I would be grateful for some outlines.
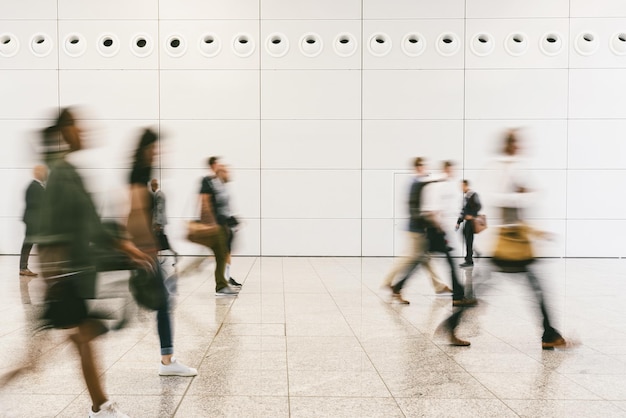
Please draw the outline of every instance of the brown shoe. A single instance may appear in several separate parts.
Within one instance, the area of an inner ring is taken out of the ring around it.
[[[28,269],[23,269],[19,271],[20,276],[38,277],[38,274],[37,274],[33,272]]]
[[[460,339],[453,334],[451,334],[450,337],[450,345],[457,346],[469,346],[472,344],[468,341],[467,341]]]
[[[566,348],[568,345],[566,340],[562,337],[559,337],[555,339],[556,340],[545,342],[547,341],[542,341],[542,349],[547,350],[552,350],[556,348]]]
[[[464,299],[453,300],[453,306],[458,307],[467,307],[476,306],[478,303],[476,299],[474,298],[462,298]]]
[[[409,301],[404,299],[400,293],[392,293],[392,302],[393,302],[401,304],[410,304],[410,302]]]

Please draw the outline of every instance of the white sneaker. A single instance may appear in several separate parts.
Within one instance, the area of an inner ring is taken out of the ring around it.
[[[228,285],[216,291],[215,295],[218,296],[237,296],[240,290],[231,286]]]
[[[110,401],[108,401],[100,406],[100,410],[97,412],[93,412],[91,407],[89,413],[89,418],[130,418],[129,416],[121,412],[116,404]]]
[[[178,362],[176,358],[172,358],[170,365],[165,365],[162,363],[160,363],[159,370],[159,376],[174,376],[190,377],[198,375],[197,369],[187,366],[182,363]]]

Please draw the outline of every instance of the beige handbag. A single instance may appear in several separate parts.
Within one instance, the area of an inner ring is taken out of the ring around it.
[[[500,227],[497,238],[492,260],[494,264],[500,267],[502,271],[509,272],[522,272],[526,270],[526,267],[534,261],[534,254],[530,237],[533,233],[532,229],[524,223]]]
[[[487,224],[486,215],[477,215],[477,216],[473,218],[472,222],[473,222],[474,233],[477,234],[487,229]]]

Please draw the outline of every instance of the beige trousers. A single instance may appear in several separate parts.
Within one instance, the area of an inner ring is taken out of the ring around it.
[[[440,281],[430,262],[430,257],[426,251],[427,241],[424,234],[410,231],[408,232],[409,242],[409,247],[405,256],[398,258],[392,267],[391,271],[385,276],[383,284],[385,286],[392,286],[397,275],[405,271],[416,262],[416,258],[420,258],[423,260],[422,265],[429,273],[433,287],[436,292],[440,292],[445,290],[449,287],[444,283]]]

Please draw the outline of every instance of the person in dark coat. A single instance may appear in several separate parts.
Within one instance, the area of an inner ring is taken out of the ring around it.
[[[33,179],[26,190],[25,197],[25,208],[23,218],[26,227],[25,236],[21,249],[19,272],[20,276],[38,277],[38,275],[30,270],[28,267],[29,256],[33,246],[35,238],[39,231],[41,218],[41,208],[45,190],[45,183],[47,179],[47,167],[44,165],[36,165],[33,170]]]

